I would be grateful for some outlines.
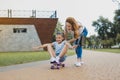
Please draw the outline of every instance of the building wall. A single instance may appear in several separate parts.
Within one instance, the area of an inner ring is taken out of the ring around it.
[[[52,42],[52,36],[57,23],[58,18],[0,18],[0,52],[17,51],[33,51],[32,48],[34,46],[40,45],[46,43]],[[24,32],[14,33],[14,30],[12,30],[16,28],[26,28],[27,30],[27,31],[25,34]]]
[[[33,51],[32,47],[33,48],[35,46],[41,45],[41,42],[39,38],[35,28],[34,25],[0,25],[0,52],[15,51]]]

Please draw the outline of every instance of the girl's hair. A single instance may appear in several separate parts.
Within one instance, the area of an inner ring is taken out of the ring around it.
[[[56,35],[61,35],[63,38],[64,41],[65,37],[64,33],[60,32],[57,32]]]
[[[73,31],[72,29],[73,33],[74,31],[74,38],[78,38],[79,36],[79,26],[76,20],[72,17],[68,17],[66,20],[66,22],[70,23],[72,26]],[[65,26],[65,29],[66,34],[67,36],[68,32],[66,28]]]

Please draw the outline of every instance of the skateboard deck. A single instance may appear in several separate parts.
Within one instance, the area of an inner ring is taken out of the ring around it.
[[[59,69],[66,66],[64,65],[66,64],[60,63],[61,64],[54,63],[51,65],[51,69]]]

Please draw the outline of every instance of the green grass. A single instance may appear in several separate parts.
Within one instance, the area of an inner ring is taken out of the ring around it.
[[[120,49],[91,49],[95,51],[107,52],[116,53],[120,53]]]
[[[44,60],[48,60],[50,58],[50,54],[49,56],[48,52],[44,51],[39,51],[41,52],[10,52],[0,53],[0,66],[5,66],[19,64],[31,62]],[[69,57],[69,55],[73,55],[74,53],[74,51],[73,50],[69,50],[67,54]]]

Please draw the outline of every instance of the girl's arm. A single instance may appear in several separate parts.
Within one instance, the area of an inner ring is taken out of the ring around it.
[[[47,47],[50,43],[46,43],[48,44],[44,44],[38,47],[39,48],[43,48]]]
[[[53,46],[53,44],[51,43],[46,43],[48,44],[44,44],[36,47],[33,47],[33,49],[38,49],[47,47],[49,45]]]

